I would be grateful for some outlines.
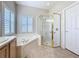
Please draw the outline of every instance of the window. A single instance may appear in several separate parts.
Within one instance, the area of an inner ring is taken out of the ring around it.
[[[15,31],[15,17],[13,12],[11,12],[11,25],[10,23],[11,27],[11,33],[14,33]]]
[[[32,21],[33,23],[32,18],[31,16],[22,16],[21,22],[21,26],[22,32],[32,32]]]
[[[7,8],[5,8],[4,11],[4,27],[5,33],[4,31],[5,35],[9,35],[14,33],[15,21],[14,22],[15,18],[14,20],[14,14],[15,13],[11,12],[12,11]]]
[[[5,9],[5,13],[4,11],[5,15],[4,18],[5,20],[4,21],[5,33],[5,34],[9,34],[10,32],[10,9],[9,11],[6,7]]]
[[[22,21],[21,29],[22,27],[22,32],[27,32],[27,17],[25,16],[23,16],[22,19],[21,23]]]
[[[32,17],[30,16],[28,16],[28,32],[32,32]]]

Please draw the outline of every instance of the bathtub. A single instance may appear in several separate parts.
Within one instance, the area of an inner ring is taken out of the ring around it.
[[[33,33],[27,33],[23,34],[18,34],[16,35],[17,39],[17,46],[21,46],[26,45],[35,40],[38,39],[38,45],[41,45],[41,36],[39,34]]]
[[[18,58],[22,58],[27,57],[26,54],[27,52],[26,51],[27,47],[25,46],[27,46],[31,43],[32,43],[36,40],[38,45],[41,46],[41,36],[39,34],[31,33],[28,33],[24,34],[18,34],[16,35],[17,41],[17,56]]]

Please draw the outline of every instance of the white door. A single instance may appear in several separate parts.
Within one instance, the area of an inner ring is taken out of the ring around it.
[[[53,29],[53,34],[54,38],[53,36],[54,42],[54,47],[60,46],[60,16],[61,15],[57,14],[52,15],[54,16],[54,20]]]
[[[70,50],[72,50],[71,44],[72,44],[71,40],[72,42],[72,21],[71,17],[72,19],[71,14],[71,9],[68,9],[66,12],[66,32],[65,30],[66,34],[66,48]]]
[[[79,56],[79,5],[77,5],[76,8],[76,41],[75,39],[76,43],[75,44],[77,45],[75,46],[76,48],[75,47],[76,51],[75,51]]]
[[[75,53],[79,55],[79,5],[77,5],[73,7],[66,10],[66,48]]]

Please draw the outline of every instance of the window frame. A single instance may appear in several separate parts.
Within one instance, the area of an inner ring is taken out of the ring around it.
[[[15,22],[15,14],[11,9],[7,7],[4,7],[4,27],[3,25],[4,29],[4,35],[6,36],[15,34],[15,23],[14,26],[14,33],[11,32],[12,28],[11,30],[11,13],[13,13],[14,15],[14,24]],[[6,34],[5,31],[5,9],[9,10],[10,11],[10,15],[9,20],[10,18],[9,25],[9,31],[10,29],[9,33]]]
[[[26,28],[27,26],[26,30],[27,30],[26,32],[22,32],[22,22],[21,23],[21,33],[31,33],[33,32],[33,16],[30,16],[32,19],[32,24],[30,24],[32,27],[32,31],[30,32],[28,31],[29,26],[28,21],[29,19],[28,18],[29,16],[20,16],[22,17],[26,17],[27,19],[27,23]],[[22,21],[22,19],[20,20]]]

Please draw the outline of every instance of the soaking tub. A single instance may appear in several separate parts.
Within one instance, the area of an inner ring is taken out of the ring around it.
[[[28,44],[34,40],[38,39],[38,45],[41,45],[41,36],[39,34],[33,33],[28,33],[24,34],[18,34],[16,35],[17,39],[17,46],[20,46]]]
[[[31,43],[33,43],[36,39],[37,41],[37,43],[40,47],[41,45],[41,36],[39,34],[33,33],[28,33],[24,34],[18,34],[16,35],[17,39],[17,57],[21,57],[22,58],[27,57],[26,54],[27,53],[26,50],[27,48],[25,47]]]

